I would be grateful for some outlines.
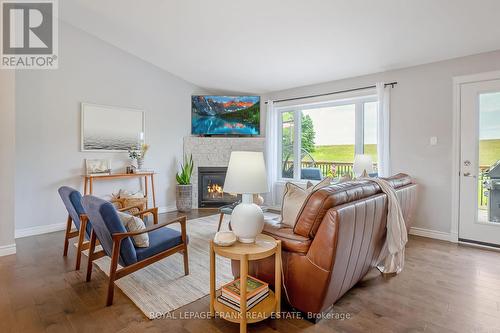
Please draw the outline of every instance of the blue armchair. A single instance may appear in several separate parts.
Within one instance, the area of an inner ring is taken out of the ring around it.
[[[67,186],[63,186],[58,189],[59,194],[66,208],[68,215],[65,236],[63,256],[67,256],[68,251],[69,239],[78,237],[78,245],[76,257],[76,270],[79,270],[81,259],[81,251],[88,249],[89,243],[84,243],[85,238],[89,241],[91,232],[91,227],[81,203],[82,197],[79,191]],[[77,230],[75,231],[71,231],[73,222]]]
[[[158,224],[158,209],[154,208],[140,212],[141,217],[147,213],[153,214],[154,224],[141,231],[127,232],[116,212],[115,208],[111,203],[96,197],[88,195],[83,197],[82,204],[92,224],[87,272],[87,281],[90,281],[92,270],[92,261],[105,255],[111,257],[107,302],[107,306],[113,305],[114,281],[175,253],[180,252],[184,255],[184,270],[185,276],[189,274],[186,226],[186,216],[180,217],[166,223]],[[134,246],[130,237],[148,232],[150,244],[148,248],[139,248]],[[177,222],[181,224],[181,232],[167,227],[166,226]],[[97,239],[104,250],[96,253],[95,248]],[[118,269],[118,263],[123,267]]]

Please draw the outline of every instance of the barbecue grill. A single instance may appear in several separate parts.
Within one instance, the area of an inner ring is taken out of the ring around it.
[[[491,222],[500,222],[500,160],[499,160],[489,168],[485,175],[489,178],[485,183],[485,187],[488,191],[488,220]]]

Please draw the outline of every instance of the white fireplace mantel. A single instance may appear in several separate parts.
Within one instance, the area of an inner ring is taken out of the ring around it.
[[[188,155],[193,154],[194,169],[192,178],[193,190],[193,207],[198,208],[198,167],[227,167],[229,162],[230,155],[232,151],[264,151],[265,137],[247,137],[243,138],[239,137],[201,137],[189,136],[184,138],[184,153]]]

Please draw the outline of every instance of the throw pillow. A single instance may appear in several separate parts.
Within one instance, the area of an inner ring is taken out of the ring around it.
[[[327,186],[331,184],[332,182],[332,178],[328,177],[325,178],[315,185],[313,187],[310,193],[316,192],[315,191]]]
[[[118,215],[126,230],[130,232],[140,231],[146,229],[144,221],[138,217],[121,212],[117,212]],[[137,247],[149,247],[149,237],[148,233],[144,233],[138,235],[132,236],[133,243]]]
[[[346,174],[346,175],[339,177],[338,183],[342,183],[345,182],[350,181],[352,180],[352,176],[350,174]]]
[[[281,223],[293,228],[295,225],[297,218],[302,207],[308,196],[315,191],[323,187],[330,185],[331,181],[331,178],[327,177],[317,184],[313,186],[311,182],[308,181],[306,189],[303,188],[295,184],[288,182],[285,185],[285,189],[283,194],[281,214]]]

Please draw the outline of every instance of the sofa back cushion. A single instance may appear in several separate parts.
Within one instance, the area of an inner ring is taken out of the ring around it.
[[[323,187],[330,185],[331,181],[331,178],[327,177],[315,185],[312,185],[312,183],[308,182],[305,189],[288,181],[285,185],[285,189],[283,195],[281,213],[281,222],[289,227],[293,228],[295,226],[297,219],[299,213],[308,196],[315,191]]]
[[[294,229],[294,233],[306,237],[314,238],[317,230],[326,213],[330,208],[350,202],[356,201],[382,192],[380,188],[376,183],[366,180],[360,180],[358,181],[350,181],[325,187],[312,193],[303,204],[298,216]],[[412,183],[411,178],[405,174],[399,174],[385,179],[395,188],[405,186]]]

